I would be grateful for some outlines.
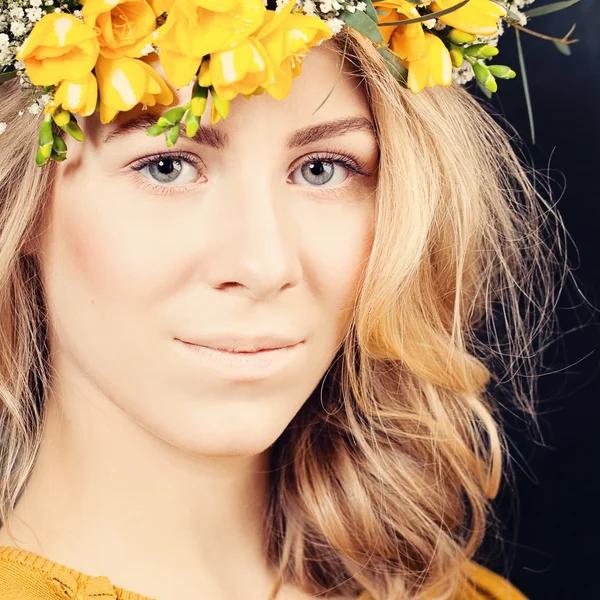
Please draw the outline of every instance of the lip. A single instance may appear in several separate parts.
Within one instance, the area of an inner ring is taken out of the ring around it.
[[[194,360],[195,364],[203,367],[207,367],[226,379],[231,379],[239,381],[254,381],[267,378],[274,375],[288,367],[300,356],[301,349],[305,345],[303,341],[284,347],[267,349],[245,352],[218,349],[185,341],[175,338],[177,345],[185,354],[188,359]]]
[[[296,345],[302,341],[297,339],[269,336],[252,337],[232,336],[216,336],[199,339],[187,340],[179,340],[185,343],[228,352],[233,353],[249,353],[286,348]]]

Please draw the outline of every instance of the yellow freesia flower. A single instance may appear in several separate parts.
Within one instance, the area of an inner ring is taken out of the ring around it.
[[[152,8],[156,17],[160,16],[164,13],[170,12],[175,1],[176,0],[148,0],[148,2]]]
[[[64,109],[72,113],[78,113],[83,116],[89,116],[95,111],[97,102],[98,92],[98,85],[94,74],[90,73],[83,78],[75,81],[63,80],[59,85],[54,95],[53,100],[48,103],[45,108],[45,113],[52,112],[60,106]]]
[[[267,11],[264,19],[264,23],[255,36],[263,45],[273,65],[273,78],[268,84],[263,86],[268,93],[276,99],[283,99],[289,94],[293,79],[301,74],[302,61],[309,49],[321,41],[332,37],[331,29],[320,17],[291,13],[295,3],[291,0],[281,8],[278,14],[274,11]]]
[[[496,34],[498,30],[498,23],[499,19],[507,14],[506,9],[500,5],[490,0],[470,0],[466,5],[446,15],[439,17],[440,21],[447,25],[468,33],[485,36],[491,36]],[[435,11],[446,9],[458,4],[460,0],[437,0],[430,4],[430,10]]]
[[[425,31],[425,49],[422,56],[414,61],[403,61],[404,66],[408,68],[407,84],[410,90],[416,94],[426,87],[430,87],[441,84],[447,88],[452,82],[452,64],[450,54],[448,50],[440,38]]]
[[[160,61],[167,78],[175,87],[179,88],[188,85],[196,73],[204,56],[230,48],[242,42],[257,30],[263,21],[266,10],[262,0],[176,0],[173,5],[165,22],[158,30],[158,36],[154,43],[160,48]]]
[[[95,71],[98,82],[100,97],[100,120],[104,124],[113,120],[120,111],[128,111],[139,103],[154,107],[156,103],[169,106],[173,101],[173,92],[156,71],[141,59],[137,59],[129,57],[109,58],[99,55]]]
[[[239,94],[250,95],[255,91],[257,87],[265,85],[273,79],[273,67],[270,59],[261,43],[255,38],[251,36],[231,49],[212,54],[209,61],[202,64],[200,71],[199,84],[205,87],[212,85],[223,100],[231,100]]]
[[[413,23],[415,24],[381,27],[379,28],[385,43],[389,46],[392,51],[403,59],[411,61],[415,60],[421,56],[425,48],[425,39],[422,23]],[[390,11],[388,15],[379,15],[378,22],[381,23],[391,22],[419,17],[420,15],[415,6],[404,0],[387,0],[374,3],[375,9]]]
[[[23,60],[27,74],[34,85],[44,86],[57,84],[64,79],[75,81],[83,78],[90,73],[94,66],[99,52],[99,45],[96,31],[73,16],[68,14],[60,13],[50,13],[43,16],[41,20],[37,22],[16,55],[16,60]]]
[[[108,57],[116,58],[120,54],[135,57],[142,56],[142,49],[151,41],[152,33],[156,28],[156,18],[153,10],[146,0],[82,0],[83,7],[81,12],[86,25],[100,30],[99,40],[101,53]]]

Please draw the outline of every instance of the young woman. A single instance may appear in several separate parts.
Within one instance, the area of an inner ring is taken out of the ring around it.
[[[0,600],[190,600],[296,600],[317,596],[348,600],[525,598],[509,581],[483,567],[474,557],[492,520],[492,503],[508,470],[506,442],[489,383],[513,379],[516,405],[532,413],[516,382],[551,302],[549,250],[541,236],[548,213],[510,144],[509,136],[463,88],[437,86],[416,95],[398,84],[369,40],[351,32],[347,40],[334,38],[309,51],[289,96],[280,101],[266,94],[232,100],[229,116],[166,148],[162,137],[148,137],[144,131],[166,108],[138,106],[103,125],[96,114],[79,120],[85,141],[69,143],[69,160],[40,168],[33,162],[41,117],[18,117],[26,97],[14,80],[0,87],[0,121],[18,124],[0,138],[0,348],[2,383],[0,390]],[[187,102],[190,87],[178,90],[173,106]],[[338,74],[343,45],[346,54],[343,72],[321,108]]]

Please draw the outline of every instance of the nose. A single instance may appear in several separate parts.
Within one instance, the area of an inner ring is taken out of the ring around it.
[[[217,210],[213,214],[215,221],[210,225],[214,232],[209,263],[209,281],[214,288],[239,287],[254,298],[268,299],[280,290],[297,285],[302,279],[302,269],[298,249],[298,223],[294,216],[292,198],[285,182],[272,180],[265,174],[257,173],[256,164],[253,169],[238,168],[238,172],[221,189]]]

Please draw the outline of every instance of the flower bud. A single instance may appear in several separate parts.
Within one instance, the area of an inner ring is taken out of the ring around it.
[[[459,66],[460,68],[463,63],[464,59],[463,55],[460,51],[456,49],[452,49],[451,51],[450,49],[450,55],[452,62],[453,66],[458,68]]]
[[[52,151],[51,158],[57,160],[55,156],[61,157],[61,161],[65,159],[67,155],[67,148],[66,144],[62,138],[58,135],[54,134],[53,139]]]
[[[478,58],[486,58],[497,55],[500,51],[495,47],[489,45],[485,43],[479,43],[481,44],[476,44],[463,49],[463,53],[466,55]]]
[[[453,43],[458,44],[463,44],[470,43],[474,42],[478,37],[474,34],[464,32],[457,29],[451,29],[448,35],[448,40]]]
[[[182,107],[176,107],[171,109],[162,115],[157,121],[157,125],[167,128],[176,125],[178,126],[187,108],[186,105]]]
[[[166,143],[167,147],[172,147],[176,143],[180,133],[180,127],[179,122],[177,124],[169,128],[166,132]]]
[[[53,142],[52,119],[51,115],[46,115],[39,131],[39,135],[38,139],[39,143],[39,147],[38,152],[45,162],[51,154]],[[36,157],[36,162],[39,164]]]
[[[71,114],[71,119],[66,125],[61,127],[65,132],[78,141],[83,141],[84,135],[77,122]]]
[[[503,79],[511,79],[516,77],[516,72],[509,67],[504,65],[488,65],[488,68],[492,74],[496,77]]]
[[[194,137],[199,129],[200,123],[200,116],[195,115],[191,107],[186,114],[185,125],[186,123],[186,133],[187,137]]]
[[[210,90],[213,101],[213,105],[211,117],[211,121],[214,123],[220,118],[226,118],[228,114],[230,106],[230,101],[222,99],[216,92],[211,85]]]
[[[161,126],[157,124],[147,127],[146,131],[147,135],[153,136],[157,136],[165,132],[167,128],[168,127]]]
[[[207,103],[208,89],[207,87],[202,87],[199,83],[197,78],[193,87],[192,93],[191,106],[191,110],[196,117],[200,117],[204,112]]]
[[[52,113],[52,117],[54,121],[59,127],[63,127],[70,121],[71,115],[70,111],[65,110],[59,105]]]
[[[472,64],[473,69],[478,82],[492,92],[497,92],[497,84],[494,77],[487,66],[478,61],[474,61]]]
[[[43,154],[41,146],[37,151],[35,159],[37,165],[39,166],[43,166],[48,162],[49,158],[50,155],[46,156]]]

